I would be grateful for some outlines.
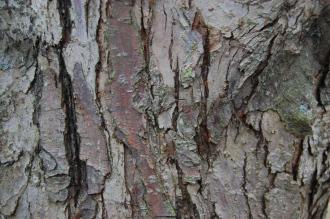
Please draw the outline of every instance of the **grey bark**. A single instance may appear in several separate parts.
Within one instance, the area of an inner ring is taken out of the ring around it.
[[[0,218],[268,218],[325,218],[329,198],[330,162],[330,113],[330,78],[329,74],[330,50],[330,3],[326,0],[119,0],[5,0],[0,3]]]

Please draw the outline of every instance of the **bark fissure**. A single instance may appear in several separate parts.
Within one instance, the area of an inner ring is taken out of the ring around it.
[[[248,215],[249,219],[252,219],[253,218],[251,210],[251,206],[250,205],[248,193],[247,186],[247,155],[245,152],[243,163],[243,181],[242,185],[243,193],[246,203],[246,204],[248,208]]]
[[[304,138],[300,139],[298,144],[295,147],[295,151],[293,155],[292,166],[292,172],[293,178],[296,182],[297,180],[299,169],[300,160],[303,152],[303,150]]]
[[[89,13],[90,1],[92,0],[87,0],[84,6],[85,12],[85,17],[86,31],[88,37],[89,31]],[[102,5],[102,3],[99,4]],[[101,18],[101,15],[100,16]]]
[[[321,95],[322,88],[326,87],[325,86],[325,81],[329,71],[330,57],[330,50],[329,50],[326,55],[325,59],[321,64],[321,68],[317,75],[315,76],[314,81],[315,97],[319,107],[320,107],[324,110],[322,111],[326,111],[325,106],[322,100]]]
[[[44,0],[24,1],[6,0],[0,7],[0,179],[0,218],[12,217],[21,218],[27,215],[33,218],[194,218],[320,218],[324,217],[329,199],[329,137],[326,132],[329,128],[329,58],[329,8],[326,1],[294,0],[290,2],[266,1],[248,1],[186,0],[182,1],[130,0]]]
[[[275,40],[277,37],[277,35],[275,35],[269,40],[269,44],[268,44],[266,57],[259,63],[254,73],[250,78],[252,84],[252,88],[249,94],[243,102],[243,106],[239,107],[244,109],[247,105],[255,93],[256,89],[257,89],[259,84],[259,80],[258,78],[264,71],[268,65],[270,60],[272,56],[272,49],[274,45]]]
[[[42,87],[44,86],[43,73],[39,68],[38,59],[39,52],[40,48],[40,38],[37,38],[37,40],[34,47],[35,49],[35,53],[34,58],[36,61],[36,68],[34,78],[32,82],[31,82],[27,92],[32,91],[35,96],[34,106],[33,117],[33,123],[37,126],[39,134],[40,134],[40,125],[39,120],[40,112],[41,108],[40,101],[42,97]],[[40,137],[39,140],[40,142]]]
[[[309,191],[308,197],[309,201],[308,204],[308,208],[309,218],[313,218],[314,212],[314,197],[317,192],[318,188],[317,169],[315,166],[315,169],[312,175]]]
[[[63,53],[63,51],[67,45],[70,41],[72,28],[72,23],[70,17],[70,12],[71,2],[64,0],[58,0],[58,8],[60,16],[62,27],[62,37],[57,48],[58,57],[59,65],[59,80],[61,84],[62,90],[62,102],[66,116],[65,117],[65,125],[64,140],[66,155],[67,160],[69,164],[69,174],[71,178],[70,189],[70,197],[73,201],[74,207],[77,207],[78,203],[78,199],[81,192],[84,186],[85,181],[84,177],[86,174],[82,172],[85,170],[84,166],[86,165],[84,161],[80,160],[79,154],[80,152],[80,138],[77,129],[77,122],[73,89],[71,78],[67,70]],[[70,215],[74,213],[69,206],[69,213]]]
[[[201,67],[201,76],[203,87],[203,93],[201,97],[201,106],[199,114],[199,118],[200,124],[196,129],[195,141],[196,141],[198,147],[198,151],[201,156],[207,161],[209,168],[211,165],[210,159],[212,155],[212,146],[210,140],[210,136],[207,122],[208,118],[208,114],[207,110],[208,102],[209,91],[208,86],[208,78],[210,62],[210,44],[209,40],[210,30],[206,25],[202,16],[200,12],[196,12],[194,20],[192,26],[192,30],[195,30],[201,34],[203,42],[203,57]]]
[[[140,20],[141,25],[141,29],[140,31],[141,35],[141,39],[143,43],[143,48],[145,64],[147,72],[149,72],[150,54],[150,49],[149,51],[150,43],[151,23],[150,25],[152,18],[149,20],[148,21],[148,25],[149,26],[145,27],[145,22],[143,8],[144,1],[142,0],[141,1],[141,9],[140,7],[141,13],[141,22]],[[150,0],[149,5],[149,13],[152,13],[152,3]]]
[[[187,183],[184,182],[183,178],[184,174],[177,160],[173,160],[175,163],[176,168],[178,176],[178,186],[181,192],[182,197],[180,197],[176,196],[176,208],[177,206],[176,213],[176,218],[200,218],[200,216],[196,208],[196,206],[192,201],[189,193],[187,187]]]
[[[100,2],[99,13],[100,15],[97,28],[96,36],[96,40],[98,45],[99,53],[99,60],[97,64],[96,63],[95,74],[95,85],[96,103],[100,117],[101,121],[101,127],[103,131],[105,140],[106,140],[106,148],[108,156],[108,159],[110,163],[110,167],[112,167],[112,160],[111,145],[110,143],[111,139],[111,135],[109,130],[107,126],[106,120],[104,114],[104,110],[102,105],[100,89],[100,75],[101,73],[106,71],[107,70],[103,67],[107,65],[106,60],[106,48],[104,40],[104,31],[106,22],[105,19],[107,18],[106,13],[106,8],[108,4],[108,0],[101,0]],[[111,172],[110,171],[109,175],[110,177]]]
[[[174,40],[173,33],[173,22],[171,25],[171,35],[170,44],[168,49],[168,53],[170,65],[171,70],[173,71],[173,55],[172,53]]]
[[[83,162],[79,159],[80,147],[80,138],[77,131],[77,127],[76,123],[77,121],[75,113],[75,107],[73,94],[73,90],[70,77],[66,71],[64,62],[63,58],[61,54],[59,54],[60,66],[60,82],[62,86],[62,93],[63,103],[65,110],[66,115],[65,122],[65,127],[64,140],[66,151],[66,156],[70,167],[69,174],[72,178],[72,184],[71,184],[73,191],[72,195],[74,199],[75,206],[77,206],[79,194],[82,189],[82,179],[83,181],[82,174],[83,176],[82,170]]]
[[[166,10],[164,4],[163,5],[163,12],[165,17],[165,21],[164,24],[165,22],[164,28],[165,32],[167,28],[167,15]]]
[[[174,92],[175,106],[174,110],[172,114],[172,128],[175,130],[173,131],[177,131],[177,122],[179,115],[179,107],[180,89],[180,71],[178,58],[176,62],[176,67],[173,72],[174,72]]]

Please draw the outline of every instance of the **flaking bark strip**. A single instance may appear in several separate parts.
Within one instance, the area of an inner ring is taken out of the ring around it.
[[[270,40],[267,49],[267,53],[265,59],[260,62],[257,67],[253,75],[247,81],[248,83],[250,79],[251,80],[252,86],[251,92],[250,93],[243,102],[243,105],[241,106],[235,106],[235,108],[239,108],[242,112],[246,108],[249,102],[255,93],[256,90],[259,84],[259,77],[264,71],[266,67],[267,67],[272,56],[272,51],[274,44],[275,40],[277,37],[277,35],[274,35]]]
[[[99,60],[97,64],[96,63],[95,74],[95,85],[96,103],[100,117],[101,121],[101,128],[103,131],[104,137],[106,141],[106,148],[108,156],[108,159],[110,163],[110,168],[112,168],[112,158],[110,141],[111,135],[106,123],[106,120],[104,116],[102,103],[101,100],[101,96],[99,86],[100,88],[100,74],[103,72],[108,71],[103,67],[107,66],[106,59],[106,53],[107,49],[104,40],[104,34],[107,16],[106,8],[111,5],[108,5],[108,0],[102,0],[100,1],[99,12],[100,16],[99,19],[96,34],[96,39],[98,46],[99,56]],[[89,3],[90,0],[88,0]]]

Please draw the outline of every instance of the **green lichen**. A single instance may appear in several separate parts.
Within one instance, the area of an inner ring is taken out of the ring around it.
[[[197,51],[198,49],[198,43],[194,41],[191,48],[191,52],[193,53]]]
[[[143,44],[142,40],[140,38],[141,44],[138,48],[138,52],[140,55],[144,55],[144,49],[142,44]]]
[[[190,67],[186,69],[183,73],[184,78],[194,78],[194,76],[193,71],[191,67]]]
[[[304,136],[310,134],[312,134],[312,129],[310,125],[310,120],[303,115],[302,115],[299,113],[296,114],[292,113],[291,115],[287,116],[286,121],[287,119],[287,124],[289,131],[290,131],[298,135],[302,135]]]
[[[165,201],[165,204],[166,208],[171,215],[176,215],[176,213],[175,209],[170,201]]]
[[[246,22],[246,24],[253,26],[259,24],[254,21],[255,20],[250,19],[247,19]]]
[[[307,111],[301,111],[298,104],[293,103],[288,101],[289,100],[285,100],[281,102],[278,102],[276,106],[275,107],[276,111],[278,111],[288,130],[292,133],[298,136],[304,136],[312,133],[311,122],[313,118],[311,113]]]
[[[187,67],[189,68],[184,69],[181,75],[181,83],[184,88],[190,87],[193,82],[194,77],[195,79],[195,75],[193,69],[191,67]]]
[[[109,82],[113,81],[115,77],[116,73],[115,70],[112,70],[109,76]]]
[[[191,184],[195,184],[199,179],[200,181],[200,177],[198,176],[184,176],[184,181]]]

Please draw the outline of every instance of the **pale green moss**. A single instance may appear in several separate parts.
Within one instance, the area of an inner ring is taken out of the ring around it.
[[[295,104],[293,104],[287,100],[282,100],[280,103],[279,101],[275,107],[275,108],[279,113],[282,119],[286,125],[287,129],[292,133],[299,136],[303,136],[312,133],[311,122],[313,119],[312,114],[307,111],[304,112],[300,110],[299,105]]]
[[[194,78],[194,76],[193,71],[191,67],[190,67],[186,69],[183,73],[184,78]]]
[[[109,76],[109,80],[110,82],[115,78],[116,72],[113,70],[112,70]]]

